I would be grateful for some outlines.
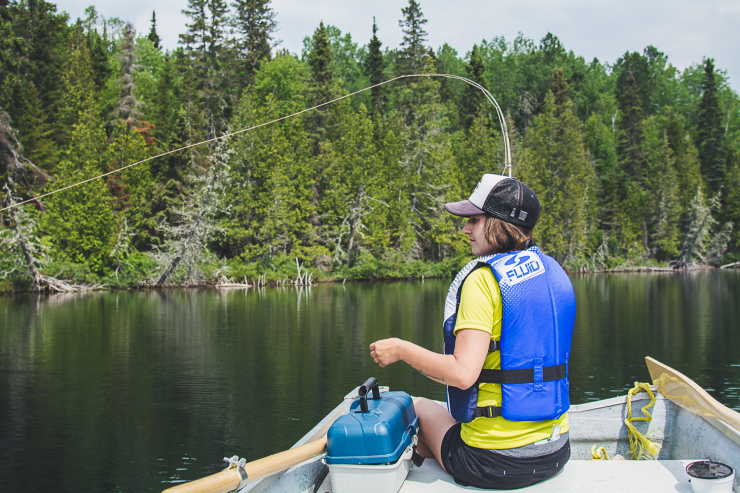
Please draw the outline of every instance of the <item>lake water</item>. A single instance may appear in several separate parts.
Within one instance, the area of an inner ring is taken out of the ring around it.
[[[0,491],[161,491],[173,480],[198,478],[224,468],[220,458],[235,455],[253,460],[288,448],[340,402],[344,395],[371,375],[393,389],[444,400],[444,387],[429,381],[402,362],[381,370],[368,356],[368,345],[376,339],[397,336],[438,351],[442,348],[441,319],[448,280],[318,285],[309,289],[275,288],[256,290],[179,290],[42,296],[28,295],[0,298]],[[691,377],[724,404],[740,410],[740,271],[716,271],[669,274],[572,275],[578,303],[577,318],[570,369],[571,402],[578,403],[626,394],[636,381],[650,381],[643,356],[650,355]]]

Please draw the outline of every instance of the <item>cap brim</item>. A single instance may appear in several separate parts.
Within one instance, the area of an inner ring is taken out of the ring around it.
[[[467,217],[480,214],[484,214],[485,212],[474,205],[468,200],[463,200],[463,201],[445,204],[445,209],[453,215]]]

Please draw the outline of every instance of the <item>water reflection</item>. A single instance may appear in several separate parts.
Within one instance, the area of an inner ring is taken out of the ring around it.
[[[371,375],[392,388],[443,400],[445,390],[402,364],[380,369],[368,358],[368,345],[379,338],[398,336],[439,352],[442,346],[441,321],[447,281],[429,280],[422,282],[360,283],[239,290],[172,290],[0,298],[0,480],[0,490],[107,491],[160,491],[162,481],[196,478],[219,470],[221,457],[237,454],[251,460],[285,449],[332,409],[345,393]],[[577,325],[571,364],[571,401],[580,402],[623,394],[636,381],[649,380],[643,357],[648,354],[687,374],[729,406],[740,408],[739,310],[740,276],[739,272],[702,272],[678,274],[634,274],[573,276],[578,303]]]

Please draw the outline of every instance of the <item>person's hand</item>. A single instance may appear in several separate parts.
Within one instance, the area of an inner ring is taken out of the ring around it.
[[[389,365],[401,360],[401,354],[403,343],[406,341],[396,338],[390,338],[377,341],[373,343],[369,346],[370,354],[376,364],[377,362],[381,368]]]

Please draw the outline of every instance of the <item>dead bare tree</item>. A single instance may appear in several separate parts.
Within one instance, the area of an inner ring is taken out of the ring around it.
[[[193,177],[192,181],[197,185],[202,184],[199,190],[176,215],[178,219],[176,224],[163,224],[162,229],[167,240],[163,247],[155,249],[153,257],[160,267],[159,274],[144,281],[143,285],[160,286],[175,284],[186,285],[200,284],[204,279],[201,266],[214,258],[208,251],[207,246],[214,233],[222,231],[216,220],[216,215],[221,212],[226,212],[222,204],[222,197],[229,184],[229,158],[233,151],[229,147],[228,139],[221,139],[218,143],[214,153],[208,158],[211,164],[205,173],[198,177]]]
[[[49,262],[48,253],[49,247],[42,245],[37,235],[37,227],[36,222],[30,213],[24,207],[16,206],[20,201],[14,194],[12,188],[12,180],[4,186],[4,199],[0,202],[5,207],[11,207],[6,211],[9,219],[9,227],[0,229],[0,249],[6,253],[6,265],[0,268],[0,278],[15,276],[31,280],[33,291],[41,291],[47,289],[56,292],[73,292],[100,289],[103,285],[96,285],[72,283],[42,274],[40,270]]]
[[[732,229],[732,224],[728,223],[712,238],[712,228],[717,222],[712,216],[712,212],[718,210],[720,206],[721,189],[708,204],[705,203],[703,194],[699,188],[689,208],[689,226],[678,258],[668,264],[675,269],[684,269],[701,265],[717,265],[727,247]]]

